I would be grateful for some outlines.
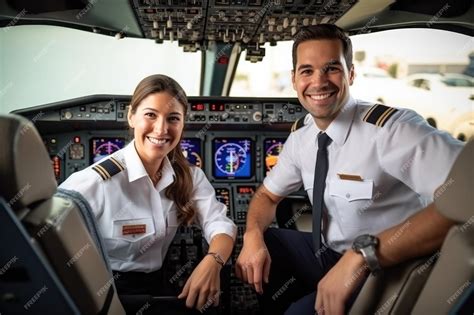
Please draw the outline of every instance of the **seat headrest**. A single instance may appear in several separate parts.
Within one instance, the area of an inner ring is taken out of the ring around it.
[[[474,220],[474,195],[473,191],[474,183],[474,140],[472,140],[466,144],[453,165],[445,183],[438,188],[435,193],[435,204],[440,213],[452,220],[462,223]]]
[[[29,206],[37,202],[51,198],[56,191],[57,185],[50,159],[43,142],[38,132],[33,124],[25,118],[15,115],[0,115],[0,187],[0,194],[12,208],[16,212]]]

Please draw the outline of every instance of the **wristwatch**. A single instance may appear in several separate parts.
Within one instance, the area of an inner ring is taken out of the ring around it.
[[[355,239],[353,243],[352,248],[355,252],[362,254],[372,274],[375,274],[382,269],[380,265],[376,254],[376,250],[379,244],[379,239],[375,236],[367,234],[364,234],[359,236]]]

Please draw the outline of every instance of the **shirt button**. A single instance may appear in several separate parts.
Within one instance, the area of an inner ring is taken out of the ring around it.
[[[344,196],[347,196],[345,197],[349,199],[351,195],[348,193]]]

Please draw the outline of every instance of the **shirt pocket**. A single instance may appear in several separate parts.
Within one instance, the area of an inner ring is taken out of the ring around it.
[[[341,232],[345,235],[351,235],[350,230],[353,226],[363,230],[368,221],[361,215],[361,211],[372,204],[373,186],[374,185],[373,180],[356,181],[336,179],[332,179],[329,183],[328,192],[331,199],[332,211],[336,216],[335,218],[339,224]]]
[[[372,199],[373,189],[373,180],[368,180],[358,181],[348,180],[334,179],[330,181],[329,190],[329,195],[333,197],[341,198],[349,202],[360,200],[365,200]]]
[[[112,238],[122,240],[133,243],[140,241],[151,236],[155,234],[155,230],[154,225],[153,218],[149,218],[131,219],[121,220],[117,220],[113,221],[113,229]]]
[[[155,228],[153,218],[149,218],[116,220],[112,221],[112,234],[111,238],[104,238],[109,256],[122,261],[131,261],[142,254],[144,246],[148,244],[152,244],[154,242],[155,234]]]

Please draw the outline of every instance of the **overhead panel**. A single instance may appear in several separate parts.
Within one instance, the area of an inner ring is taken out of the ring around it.
[[[138,19],[146,38],[154,39],[158,43],[165,41],[178,41],[185,51],[195,51],[203,49],[214,42],[230,44],[240,43],[242,48],[247,50],[247,59],[253,62],[261,61],[265,53],[263,45],[268,42],[273,45],[282,40],[291,40],[293,36],[302,26],[313,25],[321,23],[334,23],[355,4],[358,0],[131,0]]]

